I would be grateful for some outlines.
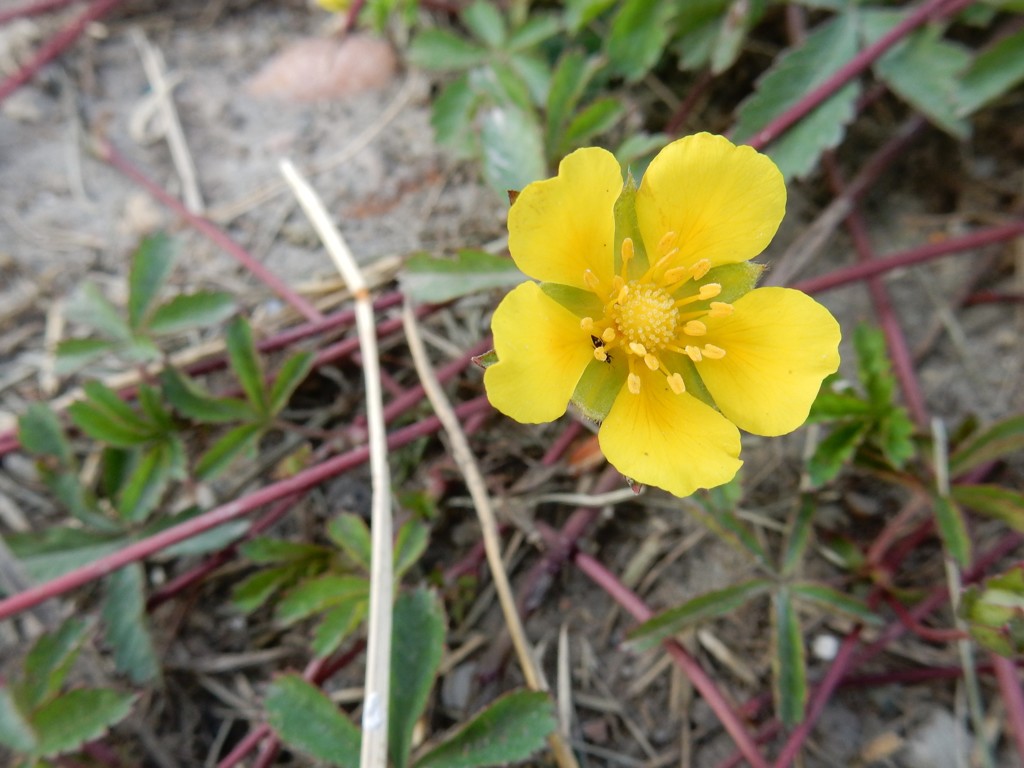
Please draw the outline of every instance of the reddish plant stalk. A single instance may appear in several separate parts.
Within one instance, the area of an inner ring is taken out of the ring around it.
[[[126,565],[143,559],[167,547],[243,516],[264,505],[304,491],[328,479],[367,462],[369,451],[365,445],[335,457],[286,479],[267,486],[251,494],[214,508],[185,522],[127,546],[123,549],[48,581],[0,601],[0,619],[7,618],[47,600],[100,578]],[[388,447],[394,449],[437,431],[441,424],[435,416],[424,420],[391,433],[388,439]],[[463,418],[490,407],[485,395],[457,406],[455,410]]]
[[[182,203],[145,175],[107,140],[101,138],[95,143],[99,157],[142,188],[242,265],[273,292],[311,322],[323,321],[324,317],[312,304],[293,290],[233,240],[222,230],[211,222],[188,211]]]
[[[1024,220],[985,229],[971,234],[921,246],[903,251],[890,256],[875,259],[839,269],[824,275],[803,280],[792,285],[796,289],[809,294],[819,293],[886,273],[893,270],[926,262],[950,254],[962,254],[989,245],[1024,236]]]
[[[889,354],[895,374],[900,384],[909,413],[920,430],[924,431],[928,429],[929,419],[926,404],[914,368],[914,363],[897,315],[884,284],[880,277],[871,277],[867,282],[877,317],[885,335]],[[867,263],[875,260],[866,225],[860,212],[854,204],[846,219],[847,228],[861,262]],[[833,154],[827,151],[822,158],[822,163],[835,194],[843,194],[844,184]]]
[[[33,57],[16,72],[0,83],[0,103],[30,79],[46,64],[55,58],[81,35],[88,25],[110,11],[119,4],[122,0],[95,0],[86,10],[41,46]]]
[[[552,466],[558,462],[568,450],[574,441],[585,428],[578,420],[574,419],[568,423],[563,431],[553,442],[541,460],[542,466]]]
[[[59,9],[76,1],[74,0],[38,0],[23,6],[4,11],[0,11],[0,26],[18,18],[25,18],[42,14]]]
[[[817,87],[812,90],[789,109],[752,136],[747,143],[760,151],[838,91],[850,81],[864,72],[879,58],[894,45],[899,42],[915,29],[936,16],[952,14],[969,5],[971,0],[928,0],[916,8],[902,21],[871,45],[865,48]]]
[[[997,654],[991,652],[992,665],[1006,709],[1019,760],[1024,764],[1024,696],[1017,668],[1013,661]]]
[[[662,644],[714,712],[743,755],[754,768],[767,768],[767,763],[730,703],[711,678],[683,647],[674,641],[668,640]],[[645,621],[654,614],[637,595],[623,585],[618,578],[593,557],[578,551],[572,559],[577,567],[639,622]]]

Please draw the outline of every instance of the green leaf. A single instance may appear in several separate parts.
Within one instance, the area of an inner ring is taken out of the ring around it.
[[[570,33],[575,34],[614,4],[615,0],[565,0],[565,22]]]
[[[857,30],[852,13],[846,13],[814,29],[800,45],[781,54],[767,72],[758,80],[756,92],[739,106],[733,140],[738,143],[746,142],[850,60],[858,50]],[[767,147],[767,153],[776,163],[786,179],[804,176],[813,169],[822,152],[838,145],[842,139],[846,125],[855,115],[855,105],[860,89],[856,83],[850,83],[837,92]]]
[[[424,253],[415,255],[409,259],[399,276],[400,285],[404,293],[418,303],[441,303],[479,291],[510,288],[521,283],[527,279],[511,259],[476,250],[464,249],[459,251],[454,259],[433,257]]]
[[[612,21],[610,33],[607,39],[606,50],[612,71],[632,82],[636,82],[649,72],[661,57],[672,30],[671,20],[674,12],[674,3],[645,0],[625,0]]]
[[[834,614],[841,615],[867,625],[876,626],[881,626],[885,623],[883,619],[869,608],[865,602],[850,594],[835,589],[827,585],[815,582],[800,582],[791,584],[792,595],[815,604]]]
[[[372,556],[371,534],[365,521],[357,515],[350,513],[344,513],[332,519],[328,524],[326,532],[329,538],[340,547],[351,559],[356,566],[366,572],[370,571]]]
[[[857,419],[862,420],[870,418],[874,411],[871,405],[852,392],[840,392],[832,391],[824,385],[813,403],[808,419],[809,422],[820,422],[836,420]]]
[[[220,550],[235,543],[249,531],[252,523],[248,520],[235,520],[190,537],[162,550],[162,554],[168,558],[197,556]],[[182,522],[192,515],[178,515],[173,519],[177,522]],[[197,514],[202,510],[194,508]]]
[[[389,752],[395,768],[407,768],[414,727],[424,710],[435,679],[442,655],[445,632],[445,619],[440,601],[434,593],[424,589],[400,595],[394,606],[391,661],[391,679],[398,684],[391,685],[389,712]]]
[[[710,60],[711,72],[716,75],[723,73],[733,65],[741,52],[748,33],[760,20],[764,12],[764,1],[733,0],[721,20],[716,40],[711,50]]]
[[[625,107],[618,98],[610,97],[604,97],[593,102],[584,109],[571,121],[566,129],[564,139],[567,146],[572,147],[588,143],[592,138],[608,131],[625,116]]]
[[[122,534],[93,531],[79,527],[58,527],[47,528],[44,532],[28,534],[13,534],[6,537],[6,541],[34,582],[49,580],[118,550],[126,544]]]
[[[322,546],[267,537],[258,537],[250,540],[242,544],[240,549],[243,555],[252,562],[260,564],[283,563],[291,563],[303,561],[313,561],[326,559],[328,552],[326,548]],[[327,530],[330,536],[330,524]]]
[[[486,62],[490,53],[484,48],[448,31],[437,29],[427,29],[420,32],[413,40],[408,51],[408,60],[411,65],[428,71],[440,72],[459,71],[468,69]]]
[[[959,75],[969,65],[970,57],[965,48],[942,38],[943,30],[934,25],[918,30],[888,51],[875,63],[874,71],[894,92],[927,117],[934,124],[956,138],[963,140],[970,134],[970,125],[956,114],[956,99]],[[906,17],[903,11],[862,11],[860,18],[870,43],[882,36]]]
[[[628,646],[636,652],[642,652],[650,649],[685,630],[705,621],[732,613],[754,598],[766,592],[773,586],[768,579],[754,579],[718,590],[709,592],[692,599],[676,607],[657,614],[629,632]]]
[[[312,578],[299,584],[286,595],[277,606],[276,615],[277,620],[287,626],[352,598],[363,600],[368,598],[369,583],[365,577],[333,574],[329,573]]]
[[[1024,652],[1024,566],[1019,564],[1009,571],[987,580],[983,586],[972,585],[964,592],[959,610],[960,615],[968,622],[970,632],[974,639],[993,652],[1011,658]]]
[[[111,413],[97,406],[94,401],[78,401],[69,406],[68,412],[72,422],[90,437],[96,440],[120,448],[132,448],[150,442],[153,436],[147,428],[140,428],[136,425],[129,425],[122,421],[113,420]]]
[[[544,748],[547,737],[557,725],[551,701],[545,692],[517,691],[501,697],[416,762],[416,768],[481,768],[488,766],[505,765],[526,760],[534,753]]]
[[[32,720],[40,739],[34,754],[44,756],[52,756],[76,749],[86,742],[99,738],[112,726],[126,717],[129,713],[135,698],[133,694],[123,693],[108,689],[79,689],[66,692],[35,712]]]
[[[414,519],[410,519],[403,524],[397,533],[394,549],[394,569],[396,580],[400,580],[403,575],[416,563],[426,550],[429,537],[429,527],[421,521]]]
[[[505,19],[492,3],[481,0],[477,0],[462,11],[460,15],[460,20],[474,36],[491,48],[500,48],[505,41],[507,34]]]
[[[144,327],[146,318],[160,290],[173,268],[175,257],[174,243],[165,233],[157,233],[144,239],[132,256],[129,279],[128,317],[130,326],[133,331],[139,331]]]
[[[234,459],[244,452],[256,447],[264,431],[263,424],[251,423],[241,425],[231,430],[217,441],[208,451],[201,456],[194,469],[196,480],[208,480],[218,475],[225,470]]]
[[[884,334],[879,328],[862,323],[855,328],[854,339],[860,380],[867,393],[869,401],[877,412],[884,412],[890,408],[894,396],[895,382],[891,370],[891,366]]]
[[[343,641],[357,629],[364,619],[366,615],[368,604],[366,600],[348,599],[326,611],[314,630],[311,646],[317,658],[323,658],[328,656],[338,649]]]
[[[145,576],[142,566],[136,563],[113,572],[107,577],[102,613],[106,640],[112,649],[117,670],[128,676],[135,684],[142,684],[155,680],[160,674],[160,666],[149,629],[145,605]]]
[[[902,468],[916,453],[913,435],[916,427],[903,407],[892,406],[879,424],[878,440],[883,453],[888,461],[896,468]]]
[[[24,753],[30,753],[35,750],[38,744],[37,738],[32,726],[25,714],[18,706],[10,688],[0,685],[0,743],[14,750]]]
[[[132,524],[145,520],[159,502],[167,488],[176,468],[180,468],[184,460],[184,450],[180,443],[169,441],[163,441],[134,454],[131,463],[131,469],[126,483],[121,489],[118,504],[118,512],[122,519]]]
[[[827,483],[834,479],[852,458],[863,439],[869,425],[864,422],[856,421],[837,425],[828,436],[819,443],[807,465],[807,469],[812,485],[818,487]]]
[[[998,422],[967,439],[953,451],[949,461],[951,476],[957,477],[992,461],[1000,459],[1014,452],[1024,449],[1024,415],[1015,415]]]
[[[788,587],[780,587],[773,596],[773,677],[777,716],[789,728],[802,722],[807,698],[806,659],[799,619],[793,606]]]
[[[557,16],[552,14],[532,13],[527,21],[510,35],[505,49],[512,52],[522,51],[534,47],[556,35],[561,31],[562,25]]]
[[[73,460],[70,446],[56,414],[47,406],[40,403],[32,403],[18,421],[18,439],[23,449],[34,456],[50,456],[58,458],[62,466],[70,466]]]
[[[970,566],[971,556],[971,545],[963,516],[958,506],[952,498],[942,495],[934,497],[934,509],[937,527],[943,542],[947,555],[953,558],[962,569]]]
[[[486,67],[478,68],[469,73],[469,82],[474,91],[487,98],[488,102],[497,106],[515,108],[532,115],[534,106],[529,88],[516,71],[502,61],[493,61]]]
[[[454,151],[458,157],[472,157],[476,138],[472,125],[472,120],[481,97],[471,86],[468,76],[463,75],[444,86],[433,100],[431,122],[438,143]]]
[[[268,416],[268,397],[264,382],[263,366],[254,342],[251,329],[247,321],[241,317],[237,317],[226,328],[226,343],[230,364],[249,401],[261,415]]]
[[[542,107],[546,102],[550,88],[552,72],[548,61],[542,55],[525,52],[511,54],[508,59],[508,65],[520,81],[525,84],[533,106]]]
[[[224,292],[199,291],[191,293],[178,295],[157,307],[153,312],[146,326],[153,334],[171,334],[202,327],[212,326],[225,320],[235,312],[236,306],[232,295]]]
[[[86,396],[86,400],[73,404],[71,408],[80,404],[87,404],[95,413],[111,423],[140,436],[144,436],[148,439],[155,435],[154,424],[145,418],[119,397],[117,393],[99,381],[90,381],[84,385],[83,390]],[[82,428],[87,429],[84,425],[79,424]],[[70,410],[74,419],[74,412]]]
[[[990,48],[979,53],[964,74],[956,81],[959,87],[955,95],[958,104],[957,111],[958,116],[966,116],[991,103],[1024,82],[1024,28],[998,41]]]
[[[581,51],[569,50],[561,57],[552,74],[546,105],[545,142],[550,154],[557,156],[564,154],[565,143],[564,138],[565,127],[574,111],[585,89],[600,65],[600,60],[596,57],[588,57]]]
[[[995,485],[954,485],[951,492],[956,502],[979,513],[1001,521],[1015,530],[1024,532],[1024,493],[1013,489]]]
[[[799,506],[794,516],[786,537],[786,542],[781,561],[781,573],[787,576],[796,573],[802,562],[812,533],[814,516],[817,509],[817,498],[811,493],[802,493]]]
[[[132,334],[131,330],[116,308],[106,299],[94,283],[85,283],[79,292],[73,296],[67,307],[66,314],[68,319],[94,329],[107,338],[123,342],[130,340]]]
[[[68,374],[76,371],[115,349],[117,345],[112,341],[100,339],[67,339],[59,342],[56,348],[56,372],[60,375]]]
[[[249,404],[240,399],[216,397],[208,393],[198,382],[171,368],[165,368],[160,374],[161,389],[168,402],[183,415],[193,420],[204,423],[226,423],[253,419],[257,415]]]
[[[495,106],[483,110],[480,117],[480,135],[484,178],[490,187],[503,198],[509,190],[520,190],[530,183],[545,176],[546,171],[541,130],[534,115],[512,106]]]
[[[235,586],[232,593],[232,601],[241,612],[251,613],[267,602],[273,594],[293,583],[297,578],[301,569],[292,563],[259,571],[253,574]]]
[[[27,712],[34,710],[57,694],[88,636],[94,623],[75,617],[66,620],[59,629],[41,636],[35,643],[25,659],[23,680],[18,684],[15,692],[18,708]]]
[[[165,435],[169,435],[174,429],[174,420],[170,411],[165,407],[160,395],[157,390],[147,384],[143,383],[138,388],[137,397],[140,407],[146,419]]]
[[[731,509],[706,509],[697,503],[688,507],[688,512],[698,518],[701,523],[708,528],[726,543],[741,552],[751,555],[763,565],[770,565],[771,561],[759,543],[756,537],[745,523],[739,519]],[[688,390],[692,388],[687,385]]]
[[[270,391],[270,412],[275,415],[285,408],[297,388],[306,378],[311,370],[316,357],[314,353],[308,351],[294,354],[287,359],[278,372]]]
[[[624,169],[632,171],[636,175],[641,174],[640,166],[645,167],[655,153],[669,143],[669,137],[662,133],[649,134],[642,132],[631,132],[615,151],[616,158]]]
[[[283,742],[290,747],[314,758],[342,768],[359,768],[361,735],[359,730],[322,691],[296,674],[286,674],[275,679],[268,688],[265,704],[268,722]]]

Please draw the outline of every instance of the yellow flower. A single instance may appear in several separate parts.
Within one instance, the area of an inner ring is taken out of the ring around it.
[[[598,441],[609,462],[633,481],[660,487],[680,496],[730,481],[741,465],[739,428],[758,435],[781,435],[802,425],[824,377],[838,369],[839,325],[825,308],[797,290],[754,287],[762,267],[748,262],[769,244],[784,216],[786,193],[783,177],[768,157],[705,132],[672,142],[654,158],[637,189],[629,177],[624,184],[615,156],[599,148],[580,149],[562,160],[557,177],[528,185],[514,201],[508,219],[510,253],[518,267],[533,280],[511,290],[495,311],[492,324],[497,362],[485,371],[485,387],[493,406],[521,423],[538,423],[560,418],[571,400],[586,415],[601,422]]]

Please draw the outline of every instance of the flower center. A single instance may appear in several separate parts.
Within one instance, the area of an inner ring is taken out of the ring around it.
[[[707,333],[707,325],[699,318],[728,316],[734,309],[729,303],[711,301],[722,291],[719,283],[701,282],[711,268],[709,260],[701,260],[690,266],[665,267],[679,249],[674,246],[676,234],[669,231],[657,245],[657,261],[639,279],[627,280],[628,265],[634,254],[633,243],[628,237],[622,242],[622,269],[609,286],[603,284],[591,270],[584,272],[584,283],[605,302],[601,319],[586,317],[581,320],[581,328],[591,336],[596,360],[610,361],[613,353],[625,353],[628,366],[627,387],[632,394],[640,392],[639,365],[663,373],[671,390],[680,395],[686,390],[681,374],[668,368],[664,360],[666,352],[684,355],[695,363],[724,357],[726,351],[711,344],[698,344],[698,339]],[[692,280],[697,290],[682,298],[674,298]],[[682,308],[699,302],[704,303],[703,308]]]

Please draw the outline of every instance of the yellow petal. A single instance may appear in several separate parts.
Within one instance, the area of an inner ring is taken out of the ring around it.
[[[689,266],[702,259],[709,259],[712,267],[749,260],[763,251],[774,235],[785,213],[786,189],[782,175],[771,160],[748,146],[736,146],[721,136],[701,133],[680,139],[665,147],[654,159],[644,174],[636,199],[636,208],[640,230],[652,261],[656,259],[652,250],[669,231],[677,234],[674,243],[680,250],[670,265]]]
[[[841,337],[840,326],[826,308],[799,291],[782,288],[759,288],[734,301],[734,313],[728,317],[707,318],[708,335],[700,340],[726,350],[722,359],[705,359],[697,365],[698,372],[723,414],[740,428],[759,435],[773,436],[788,433],[804,423],[823,379],[839,367],[838,345]]]
[[[612,154],[601,148],[583,148],[562,159],[557,177],[529,184],[519,195],[509,211],[508,222],[510,252],[515,263],[526,275],[537,280],[589,289],[583,280],[584,271],[590,269],[606,285],[610,282],[614,269],[614,205],[623,187],[620,165]]]
[[[600,447],[611,464],[626,476],[638,482],[662,488],[680,497],[688,496],[698,489],[714,487],[732,480],[742,463],[739,459],[740,439],[738,430],[718,412],[687,394],[675,394],[671,390],[664,375],[638,366],[637,371],[641,379],[640,393],[635,395],[622,388],[599,432]]]
[[[553,420],[564,414],[571,396],[585,368],[594,359],[591,339],[580,327],[580,319],[542,292],[536,283],[526,282],[513,289],[497,307],[492,322],[495,348],[499,361],[485,370],[484,381],[489,400],[501,412],[522,423],[539,423]]]

